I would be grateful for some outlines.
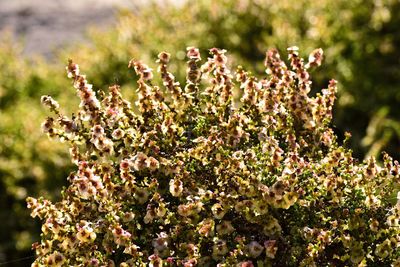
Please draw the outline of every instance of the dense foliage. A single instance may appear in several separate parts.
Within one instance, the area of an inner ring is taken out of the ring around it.
[[[141,61],[131,60],[129,64],[138,76],[138,115],[132,110],[131,103],[123,98],[118,85],[110,86],[108,94],[94,91],[76,64],[70,61],[67,70],[81,100],[80,109],[71,117],[65,116],[51,96],[42,96],[42,103],[55,114],[41,125],[45,132],[70,144],[70,154],[77,169],[68,176],[69,185],[63,190],[61,201],[54,203],[44,198],[27,198],[33,216],[42,219],[42,240],[33,245],[38,256],[33,266],[290,266],[400,266],[400,230],[399,226],[400,202],[395,202],[400,173],[400,164],[385,154],[383,167],[378,166],[373,157],[361,163],[352,157],[350,150],[341,145],[330,126],[337,82],[331,79],[327,88],[310,97],[311,79],[308,70],[320,65],[323,53],[321,49],[314,50],[306,62],[300,57],[296,46],[288,49],[290,68],[281,59],[277,49],[268,50],[265,61],[266,77],[258,79],[240,67],[233,74],[228,67],[224,49],[210,49],[211,57],[202,63],[198,48],[188,47],[186,81],[182,86],[168,69],[170,54],[160,52],[157,62],[163,86],[154,84],[152,70]],[[240,91],[240,103],[234,103],[234,91]]]

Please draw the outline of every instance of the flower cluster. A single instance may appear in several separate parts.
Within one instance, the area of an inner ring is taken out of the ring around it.
[[[210,49],[211,57],[203,64],[198,48],[188,47],[187,80],[183,88],[168,69],[170,54],[161,52],[157,61],[163,87],[153,85],[153,70],[140,61],[132,60],[129,64],[138,76],[138,115],[133,111],[130,102],[123,99],[118,85],[111,86],[108,95],[102,92],[95,93],[76,64],[70,61],[67,70],[81,99],[79,114],[69,119],[62,114],[56,101],[46,95],[41,101],[56,114],[43,124],[43,130],[52,137],[57,137],[71,144],[71,157],[78,169],[68,177],[69,186],[63,190],[61,202],[53,203],[42,198],[27,198],[33,217],[39,217],[43,222],[41,241],[32,245],[38,255],[32,266],[249,266],[381,266],[400,266],[400,196],[396,196],[400,179],[400,164],[385,154],[382,167],[373,158],[361,163],[352,157],[350,150],[341,145],[330,126],[337,82],[333,80],[319,93],[310,97],[312,81],[308,69],[321,65],[323,52],[320,48],[312,52],[307,63],[299,56],[298,47],[288,48],[288,66],[275,49],[268,51],[265,58],[266,76],[260,80],[240,67],[233,73],[227,66],[226,50]],[[242,90],[240,102],[235,99],[235,90]]]

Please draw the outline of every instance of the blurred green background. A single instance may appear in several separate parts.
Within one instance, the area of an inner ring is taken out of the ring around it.
[[[380,156],[380,151],[387,151],[396,159],[400,159],[400,0],[322,0],[318,1],[222,0],[201,0],[177,5],[162,1],[150,3],[135,11],[121,10],[115,27],[106,32],[93,29],[88,33],[89,40],[60,49],[51,60],[38,57],[26,57],[22,52],[23,46],[5,33],[0,40],[0,220],[3,225],[0,229],[0,263],[33,255],[30,249],[31,243],[39,240],[40,223],[30,218],[25,202],[27,196],[45,196],[56,201],[68,174],[73,168],[68,157],[68,148],[56,141],[49,140],[40,130],[40,125],[46,116],[46,110],[40,106],[40,96],[46,93],[55,97],[67,113],[74,111],[78,103],[75,92],[65,74],[64,65],[68,58],[73,58],[97,89],[104,89],[115,83],[121,84],[124,95],[134,98],[135,76],[126,68],[130,58],[140,58],[155,68],[155,59],[160,50],[172,53],[171,70],[182,83],[185,78],[185,54],[187,46],[198,46],[202,52],[204,60],[208,54],[207,49],[214,47],[227,48],[231,66],[240,64],[260,77],[264,75],[263,61],[266,50],[275,46],[286,59],[286,47],[294,45],[300,47],[300,54],[305,57],[316,48],[323,48],[325,57],[323,66],[313,71],[314,93],[326,87],[331,77],[339,81],[339,89],[334,116],[334,129],[340,137],[347,131],[352,132],[351,147],[360,160],[369,155]],[[30,266],[29,259],[8,264],[14,266]]]

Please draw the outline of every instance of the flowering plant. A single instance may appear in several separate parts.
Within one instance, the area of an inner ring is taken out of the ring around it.
[[[393,201],[400,176],[400,165],[385,154],[383,167],[378,166],[373,157],[360,164],[340,142],[330,127],[337,81],[331,80],[327,88],[310,97],[311,79],[308,70],[321,64],[323,52],[319,49],[313,51],[306,62],[299,56],[297,47],[288,48],[290,67],[285,64],[276,50],[267,51],[265,60],[266,78],[258,79],[239,66],[234,75],[228,68],[225,50],[210,49],[211,57],[202,65],[199,50],[190,46],[187,50],[187,82],[183,87],[168,70],[169,53],[161,52],[157,61],[163,88],[153,84],[153,71],[139,60],[130,60],[129,65],[138,75],[138,114],[134,112],[129,101],[123,99],[118,85],[110,86],[108,95],[100,91],[96,94],[76,64],[70,61],[67,70],[81,100],[79,111],[70,118],[62,114],[56,101],[49,96],[42,96],[42,102],[56,115],[43,122],[43,129],[50,137],[57,137],[71,145],[70,153],[77,170],[68,176],[69,186],[63,190],[61,202],[53,203],[43,198],[27,198],[33,216],[43,220],[41,242],[33,245],[38,257],[32,266],[299,266],[356,265],[400,266],[399,227],[400,203]],[[238,103],[234,94],[237,85],[243,92]]]

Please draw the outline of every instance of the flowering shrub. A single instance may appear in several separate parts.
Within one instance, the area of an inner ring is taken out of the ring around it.
[[[110,86],[108,95],[100,91],[96,94],[76,64],[70,61],[67,70],[81,100],[79,111],[70,117],[63,115],[57,102],[49,96],[42,96],[42,103],[56,115],[43,122],[43,129],[50,137],[57,137],[71,145],[70,153],[77,170],[68,176],[69,186],[62,191],[62,201],[54,203],[43,198],[27,198],[32,217],[38,217],[43,221],[41,242],[33,245],[38,257],[32,266],[294,266],[381,266],[400,266],[399,227],[400,202],[396,203],[396,190],[400,177],[400,165],[385,154],[383,167],[377,165],[373,157],[359,164],[336,137],[330,127],[337,83],[332,79],[327,88],[310,97],[311,79],[308,70],[321,64],[323,51],[319,49],[313,51],[306,62],[298,54],[297,47],[288,48],[290,67],[285,64],[276,50],[267,51],[265,60],[266,78],[258,79],[239,67],[234,75],[227,66],[226,50],[210,49],[211,57],[203,64],[198,49],[191,47],[187,49],[187,68],[186,83],[183,87],[168,70],[169,54],[161,52],[157,61],[163,87],[153,85],[153,71],[141,61],[131,60],[128,65],[138,74],[138,114],[133,111],[130,102],[122,98],[119,86]],[[232,100],[235,86],[243,90],[239,104]]]
[[[223,47],[229,51],[231,65],[240,64],[257,76],[262,76],[264,69],[262,61],[267,47],[285,48],[292,43],[302,48],[300,55],[305,56],[316,47],[325,47],[326,60],[321,71],[312,72],[314,88],[323,88],[332,76],[339,81],[336,97],[334,123],[340,139],[345,131],[351,132],[353,137],[347,145],[353,149],[353,156],[363,158],[367,155],[380,155],[380,151],[385,150],[396,159],[400,159],[400,108],[400,70],[399,66],[400,48],[400,2],[391,0],[367,0],[361,1],[335,0],[308,1],[212,0],[183,1],[179,6],[168,0],[157,0],[155,5],[148,3],[134,12],[121,11],[116,27],[112,27],[109,32],[92,31],[89,41],[59,52],[62,60],[71,54],[90,79],[95,88],[118,82],[125,97],[130,99],[134,91],[129,88],[136,78],[126,71],[126,65],[132,55],[139,55],[145,61],[149,61],[161,51],[173,52],[172,57],[180,59],[169,62],[168,68],[182,84],[185,79],[185,64],[178,64],[185,56],[185,44],[197,46],[204,55],[211,46]],[[29,244],[38,239],[40,228],[38,222],[29,219],[29,211],[24,208],[26,195],[40,195],[52,200],[59,198],[59,189],[66,181],[62,180],[70,172],[72,165],[67,156],[66,143],[57,143],[42,136],[37,127],[46,116],[46,111],[40,106],[39,95],[50,94],[64,107],[64,114],[69,114],[76,103],[73,90],[65,90],[71,81],[58,73],[62,72],[63,67],[58,60],[50,61],[26,58],[16,40],[9,39],[2,32],[0,41],[0,218],[5,218],[0,233],[0,263],[32,255]],[[159,78],[156,74],[153,82],[158,83]]]
[[[95,87],[114,83],[116,78],[122,89],[132,82],[132,78],[125,74],[126,63],[133,54],[140,54],[143,60],[148,60],[156,56],[159,51],[171,51],[178,59],[183,59],[185,55],[184,48],[187,43],[197,47],[204,54],[210,46],[223,47],[229,51],[233,65],[240,64],[257,75],[262,75],[264,68],[262,61],[266,49],[270,47],[283,48],[295,43],[301,48],[304,56],[316,47],[326,47],[326,62],[322,71],[313,73],[313,82],[318,89],[326,85],[332,76],[339,80],[334,121],[340,136],[347,131],[351,132],[353,137],[348,143],[357,158],[366,158],[370,155],[379,156],[382,151],[387,151],[396,159],[400,159],[400,108],[400,70],[399,66],[400,50],[400,26],[400,2],[395,0],[322,0],[318,1],[302,0],[295,1],[287,0],[274,1],[266,0],[207,0],[185,1],[179,6],[168,0],[157,0],[155,4],[144,7],[137,12],[125,12],[121,14],[116,28],[105,34],[101,31],[94,32],[90,45],[82,45],[77,49],[67,51],[62,58],[73,54],[75,59],[82,63]],[[185,67],[172,61],[169,67],[179,82],[184,81]],[[96,48],[94,55],[92,42]],[[173,39],[170,33],[173,28]]]

